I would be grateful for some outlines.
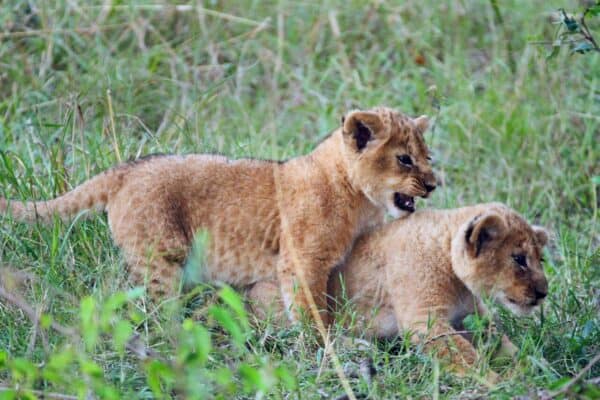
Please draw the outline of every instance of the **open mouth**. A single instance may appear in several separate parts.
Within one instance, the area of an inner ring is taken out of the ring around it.
[[[398,208],[400,209],[411,213],[415,211],[414,197],[408,196],[398,192],[394,192],[394,205]]]

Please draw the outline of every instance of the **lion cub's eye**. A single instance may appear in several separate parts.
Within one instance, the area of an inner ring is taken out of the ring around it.
[[[520,266],[523,268],[527,268],[528,267],[527,262],[525,255],[521,254],[517,255],[513,255],[512,257],[515,262]]]
[[[410,156],[406,154],[402,154],[404,155],[398,155],[397,158],[398,162],[406,166],[412,166],[413,164],[413,162]]]

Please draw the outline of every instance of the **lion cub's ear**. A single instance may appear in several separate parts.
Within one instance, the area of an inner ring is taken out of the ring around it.
[[[542,247],[543,247],[548,243],[549,239],[549,234],[546,228],[539,226],[536,225],[532,226],[534,233],[535,234],[537,243]]]
[[[501,215],[491,212],[475,217],[470,223],[466,231],[466,236],[465,238],[468,250],[471,256],[476,257],[481,253],[482,249],[495,241],[503,238],[506,232],[507,227]]]
[[[383,122],[378,114],[372,112],[360,111],[352,111],[342,118],[342,129],[344,137],[347,142],[351,139],[357,151],[361,151],[366,147],[368,142],[372,140],[384,138],[386,134]]]
[[[418,131],[422,134],[426,132],[429,127],[429,117],[425,115],[422,115],[412,120],[414,123]]]

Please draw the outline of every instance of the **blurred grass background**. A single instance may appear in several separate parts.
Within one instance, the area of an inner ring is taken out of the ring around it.
[[[351,108],[386,104],[411,115],[429,114],[436,120],[427,136],[443,186],[419,206],[452,207],[483,201],[503,201],[554,232],[546,266],[551,291],[541,316],[518,320],[502,312],[505,329],[522,350],[518,366],[504,370],[504,382],[492,390],[471,379],[461,380],[446,374],[433,380],[436,363],[413,348],[393,353],[385,346],[369,351],[380,371],[372,384],[353,377],[353,387],[372,398],[421,397],[534,396],[539,388],[553,388],[582,368],[600,349],[600,265],[598,219],[600,175],[600,57],[596,54],[572,55],[565,51],[547,61],[548,47],[531,42],[552,40],[556,28],[549,17],[558,7],[582,7],[581,3],[559,1],[503,1],[499,6],[503,23],[486,0],[415,1],[211,1],[182,5],[128,1],[87,2],[76,0],[40,1],[4,0],[0,4],[0,195],[13,198],[49,198],[63,192],[116,163],[150,153],[218,152],[233,157],[247,156],[282,159],[306,153],[339,124],[340,116]],[[4,220],[0,226],[1,265],[26,272],[34,278],[22,288],[30,303],[67,323],[74,320],[79,299],[89,294],[102,298],[125,286],[123,261],[110,239],[104,216],[81,223],[25,226]],[[282,343],[270,347],[259,341],[253,352],[285,361],[299,379],[301,398],[317,398],[342,391],[330,365],[305,347],[303,333],[262,323],[256,328],[260,335]],[[62,339],[50,336],[48,347],[31,340],[34,330],[26,315],[0,302],[0,346],[10,354],[41,362]],[[117,360],[98,349],[97,360],[110,380],[123,392],[144,393],[145,383],[131,360]],[[147,339],[159,348],[173,337],[157,310]],[[358,350],[339,348],[340,358],[348,365],[355,363]],[[214,363],[228,364],[226,350]],[[590,20],[590,27],[598,33],[598,21]],[[600,375],[597,365],[588,377]]]

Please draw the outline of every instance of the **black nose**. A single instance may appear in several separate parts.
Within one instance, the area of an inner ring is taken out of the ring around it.
[[[435,184],[433,185],[425,183],[424,186],[427,192],[431,192],[436,189],[436,185]]]
[[[539,300],[544,299],[547,295],[547,290],[545,289],[541,289],[541,290],[536,288],[535,291],[535,296],[537,300]]]

